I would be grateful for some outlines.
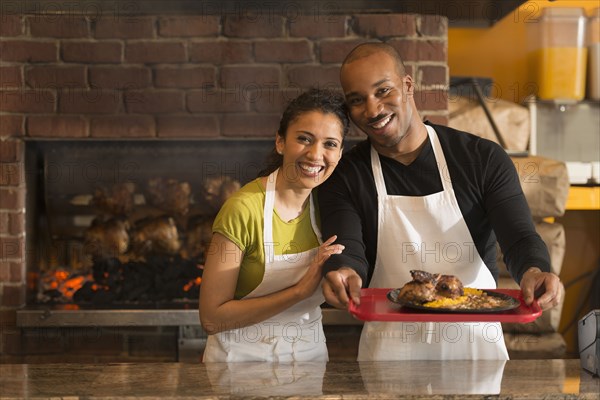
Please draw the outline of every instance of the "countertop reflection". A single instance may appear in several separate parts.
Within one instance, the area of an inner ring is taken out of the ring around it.
[[[207,364],[164,363],[148,364],[8,364],[0,365],[0,397],[4,399],[65,397],[94,399],[119,397],[158,398],[162,397],[179,398],[187,397],[211,399],[238,398],[319,398],[323,399],[406,398],[487,398],[494,395],[504,398],[585,399],[599,399],[600,380],[580,368],[579,359],[563,360],[463,361],[371,362],[367,363],[349,362],[274,364],[267,363]]]

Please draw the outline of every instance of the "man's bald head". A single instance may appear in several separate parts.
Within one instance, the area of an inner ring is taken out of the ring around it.
[[[346,65],[355,61],[369,56],[375,53],[382,52],[386,53],[393,60],[396,67],[398,76],[403,77],[406,75],[406,70],[401,57],[395,48],[388,44],[384,43],[372,42],[374,43],[364,43],[357,46],[347,55],[342,64],[342,70]]]

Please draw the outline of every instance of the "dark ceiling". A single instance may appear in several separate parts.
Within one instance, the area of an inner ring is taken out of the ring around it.
[[[492,25],[518,8],[526,0],[280,0],[259,0],[255,1],[235,0],[63,0],[21,0],[6,2],[2,1],[1,14],[20,13],[37,13],[41,14],[64,13],[85,13],[91,16],[108,15],[123,16],[145,14],[177,14],[234,15],[245,17],[255,17],[261,14],[293,16],[298,15],[331,15],[361,12],[384,13],[409,13],[443,15],[449,19],[449,26],[481,27]]]

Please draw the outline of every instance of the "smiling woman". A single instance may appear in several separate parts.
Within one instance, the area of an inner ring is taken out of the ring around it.
[[[348,130],[349,123],[342,96],[333,92],[313,89],[293,100],[283,114],[277,134],[270,168],[242,188],[225,203],[214,222],[212,241],[205,265],[200,301],[200,314],[203,327],[209,333],[203,362],[276,361],[326,361],[328,357],[323,331],[320,305],[324,302],[320,289],[322,263],[333,254],[342,253],[343,246],[335,244],[335,235],[322,242],[320,231],[311,191],[330,176],[341,157],[344,137]]]

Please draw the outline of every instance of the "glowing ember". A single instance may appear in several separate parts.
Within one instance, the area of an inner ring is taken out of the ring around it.
[[[199,287],[201,283],[202,279],[201,277],[198,277],[184,285],[183,290],[186,292],[195,287]]]
[[[63,269],[58,269],[45,273],[42,277],[40,283],[41,292],[38,296],[45,300],[51,299],[54,301],[72,303],[74,293],[82,287],[86,282],[93,281],[92,274],[71,273]]]

